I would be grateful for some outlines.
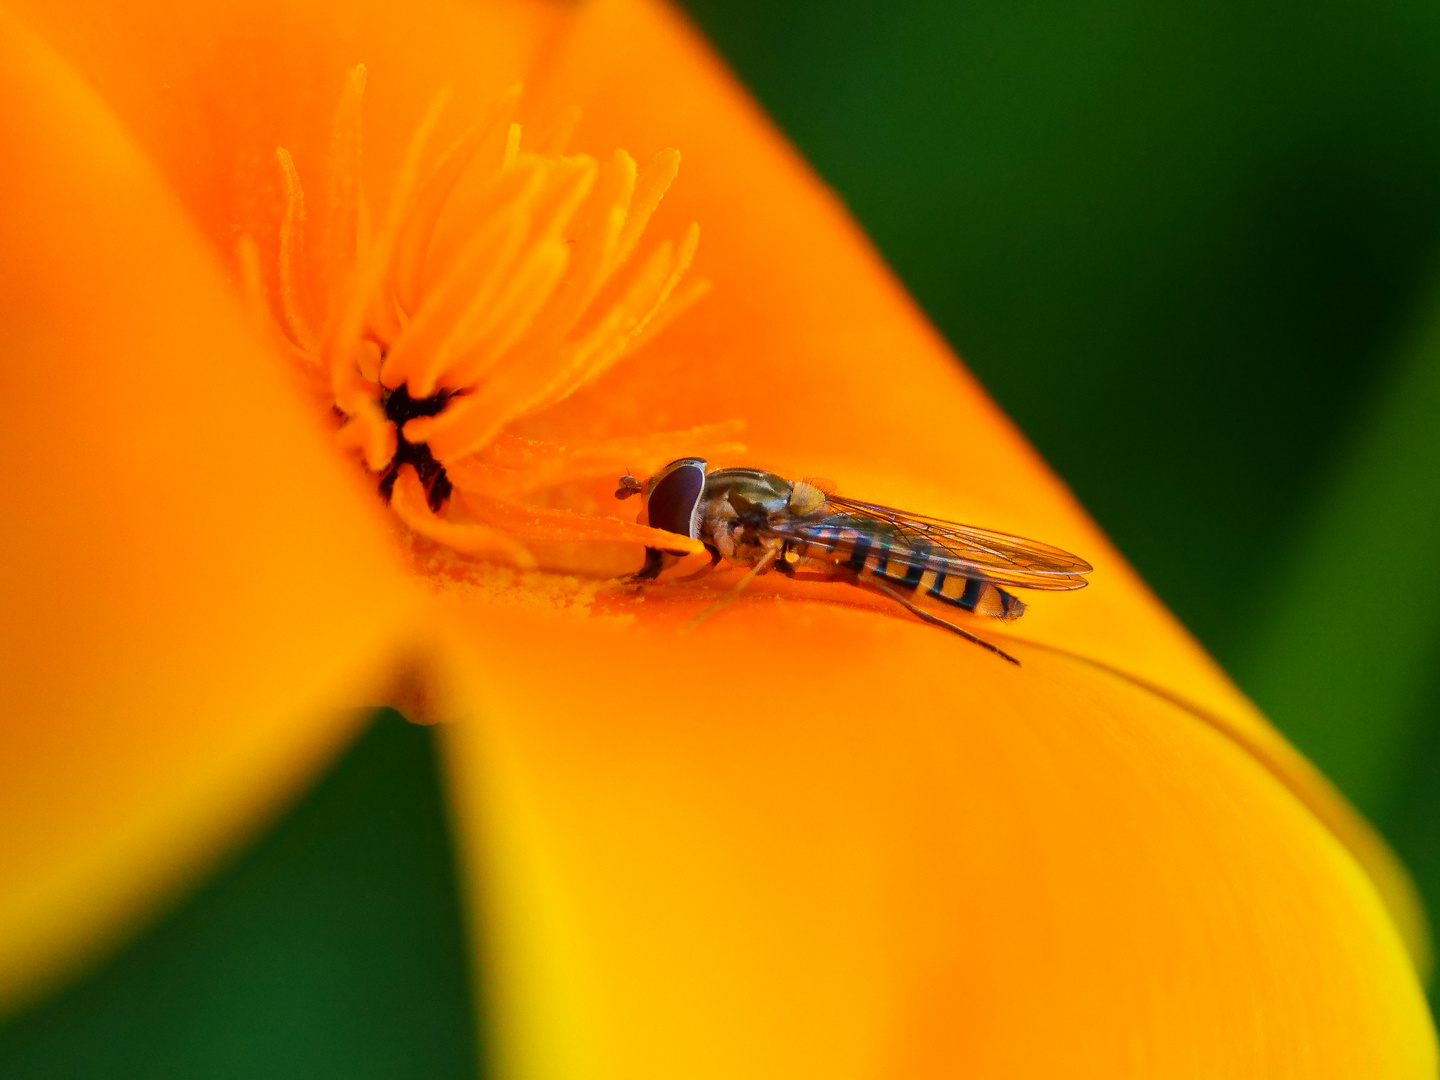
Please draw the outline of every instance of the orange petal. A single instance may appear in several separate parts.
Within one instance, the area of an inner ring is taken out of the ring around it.
[[[1043,540],[1078,553],[1095,565],[1091,586],[1076,594],[1029,597],[1026,617],[1005,632],[1128,674],[1203,713],[1257,755],[1350,847],[1380,885],[1422,966],[1428,953],[1423,916],[1404,872],[1380,839],[1277,733],[1155,598],[930,327],[829,191],[809,171],[706,48],[674,14],[650,0],[599,0],[584,6],[539,80],[531,80],[542,114],[579,102],[585,113],[575,140],[598,151],[623,145],[640,161],[670,145],[682,149],[684,165],[650,227],[657,236],[679,235],[690,221],[702,221],[706,238],[692,272],[713,282],[713,293],[610,375],[527,428],[527,433],[563,442],[565,432],[600,428],[676,428],[740,415],[747,419],[745,458],[711,465],[758,465],[792,476],[834,477],[842,494]]]
[[[0,177],[0,324],[5,342],[0,434],[5,480],[0,526],[3,716],[0,752],[0,1003],[12,1004],[147,911],[234,835],[271,811],[353,729],[354,719],[336,705],[381,674],[377,666],[411,600],[389,552],[372,495],[359,491],[282,376],[283,366],[252,333],[208,246],[131,139],[89,87],[36,38],[7,15],[0,23],[0,136],[7,165]]]
[[[150,0],[15,0],[32,26],[88,81],[99,88],[107,104],[151,159],[225,259],[239,231],[256,239],[269,288],[278,296],[279,237],[286,204],[284,179],[275,150],[285,146],[308,190],[311,230],[324,231],[324,188],[335,110],[349,71],[360,61],[369,68],[363,120],[363,178],[369,206],[383,209],[413,132],[440,89],[454,91],[434,144],[444,148],[520,79],[555,26],[561,6],[544,0],[417,0],[402,5],[378,0],[216,0],[178,5]]]
[[[484,608],[464,612],[478,718],[445,729],[460,817],[470,834],[472,887],[486,902],[478,927],[502,1072],[521,1077],[989,1078],[1433,1078],[1437,1058],[1425,1005],[1400,941],[1373,887],[1330,833],[1244,749],[1168,701],[1096,667],[1017,641],[1018,669],[942,632],[836,605],[751,598],[687,635],[658,619]]]

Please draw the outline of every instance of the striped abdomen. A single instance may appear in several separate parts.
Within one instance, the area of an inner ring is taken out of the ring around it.
[[[912,541],[887,532],[856,529],[836,524],[819,528],[811,539],[792,541],[789,547],[804,559],[821,562],[853,572],[862,580],[870,578],[892,590],[912,595],[916,602],[928,599],[980,615],[1009,620],[1017,619],[1025,612],[1024,602],[986,579],[979,571],[968,569],[940,553],[928,551]]]

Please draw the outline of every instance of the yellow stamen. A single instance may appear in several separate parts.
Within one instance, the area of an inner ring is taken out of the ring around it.
[[[632,543],[657,547],[679,554],[697,554],[704,551],[704,545],[699,540],[613,518],[583,515],[560,509],[533,507],[464,489],[458,481],[455,487],[461,500],[477,521],[502,530],[507,534],[523,539],[539,541]]]
[[[678,244],[662,240],[630,272],[625,269],[679,165],[677,151],[662,151],[643,168],[618,149],[601,166],[589,155],[562,153],[578,122],[578,112],[564,114],[539,151],[525,147],[513,117],[520,88],[510,90],[423,175],[422,168],[448,96],[441,92],[418,125],[372,235],[361,179],[361,116],[366,74],[362,64],[346,78],[333,130],[324,233],[315,259],[303,253],[304,192],[294,162],[283,148],[277,151],[286,199],[280,227],[278,319],[286,339],[312,371],[328,375],[330,400],[342,418],[336,444],[359,455],[399,519],[414,532],[467,555],[533,568],[535,559],[518,538],[553,543],[626,543],[688,553],[702,549],[697,541],[620,520],[516,502],[522,496],[572,506],[592,506],[593,493],[535,496],[539,492],[699,452],[738,453],[735,423],[566,445],[519,439],[507,427],[548,408],[599,377],[702,295],[705,282],[677,288],[695,256],[699,230],[692,224]],[[251,247],[239,255],[248,293],[264,296]],[[305,294],[322,297],[321,330],[305,310]],[[318,270],[324,279],[310,287],[306,275]]]
[[[382,472],[394,458],[397,448],[397,435],[393,424],[389,423],[382,410],[373,400],[366,399],[356,394],[350,403],[351,413],[347,421],[336,434],[336,445],[343,449],[359,451],[367,467],[373,472]],[[337,395],[337,404],[343,411],[346,407]]]
[[[404,311],[412,315],[418,307],[421,276],[435,228],[451,194],[464,173],[486,145],[500,136],[502,144],[501,157],[521,88],[517,84],[498,100],[483,119],[468,130],[445,154],[417,196],[412,212],[397,246],[395,264],[395,297]]]
[[[457,258],[450,272],[429,291],[414,317],[387,354],[383,375],[388,386],[410,385],[413,396],[424,398],[435,392],[436,383],[444,369],[442,361],[449,351],[446,347],[460,328],[468,328],[484,318],[524,249],[529,223],[523,206],[512,206],[488,223]]]
[[[571,271],[568,281],[558,290],[545,314],[543,338],[533,343],[535,349],[554,348],[572,330],[621,261],[615,257],[618,242],[627,222],[636,179],[634,160],[622,150],[617,150],[601,170],[587,212],[576,222]]]
[[[297,388],[308,398],[328,404],[330,397],[329,388],[312,356],[289,338],[273,318],[264,282],[259,248],[253,237],[243,233],[237,240],[235,248],[236,263],[239,269],[245,313],[254,330],[280,353],[292,361],[291,374]]]
[[[625,348],[659,309],[689,265],[698,242],[698,226],[691,225],[677,253],[668,241],[659,244],[622,298],[595,329],[573,345],[544,355],[523,357],[507,365],[477,390],[436,416],[410,420],[404,433],[412,442],[427,442],[438,460],[446,462],[484,448],[510,423],[561,401],[583,385],[598,377],[623,355]]]
[[[391,500],[391,507],[399,518],[417,533],[457,551],[512,565],[524,569],[534,569],[537,564],[535,558],[519,543],[503,530],[481,524],[453,522],[442,518],[430,509],[424,488],[413,466],[405,465],[398,473]]]
[[[350,287],[357,250],[361,171],[361,108],[367,75],[365,65],[359,64],[347,74],[332,132],[329,170],[326,189],[328,210],[321,252],[324,281],[328,288],[325,299],[327,315],[336,311]]]
[[[301,242],[300,232],[305,215],[303,190],[291,156],[284,148],[276,148],[285,189],[286,205],[279,233],[279,264],[280,302],[284,328],[288,331],[290,339],[313,356],[318,356],[318,336],[302,313],[297,296],[297,264]]]
[[[630,340],[626,347],[626,354],[638,352],[656,338],[675,320],[706,296],[712,290],[712,282],[702,279],[684,283],[674,290],[664,304]]]
[[[438,122],[449,95],[443,90],[432,103],[407,149],[382,224],[357,271],[355,279],[336,322],[327,348],[333,379],[345,380],[356,362],[354,352],[359,344],[367,313],[375,306],[382,283],[389,271],[391,258],[411,196],[418,183],[420,158]]]
[[[622,264],[629,258],[652,215],[678,174],[680,155],[677,150],[670,149],[659,152],[637,180],[637,198],[617,243],[613,261],[615,266]]]

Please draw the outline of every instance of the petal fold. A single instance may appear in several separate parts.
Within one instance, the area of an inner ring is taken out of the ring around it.
[[[5,476],[0,513],[0,635],[0,1004],[7,1007],[52,982],[147,913],[226,843],[274,809],[355,727],[347,705],[377,670],[415,602],[389,551],[382,519],[304,411],[277,358],[249,325],[210,248],[143,154],[88,85],[19,21],[5,13],[0,21],[0,150],[0,334],[6,343],[0,397],[0,452]]]

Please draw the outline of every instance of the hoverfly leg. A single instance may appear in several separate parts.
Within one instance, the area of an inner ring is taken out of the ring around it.
[[[778,546],[767,551],[764,555],[727,594],[685,624],[681,630],[689,631],[733,602],[755,578],[768,570],[781,552]]]
[[[622,585],[632,585],[639,586],[656,579],[664,568],[664,552],[657,548],[645,547],[645,562],[640,570],[632,574],[618,579]]]
[[[711,560],[707,565],[689,574],[671,580],[671,584],[681,584],[691,582],[707,575],[713,571],[715,567],[723,560],[719,550],[707,544],[706,550]]]
[[[863,580],[863,585],[874,589],[899,603],[923,621],[946,629],[1020,667],[1020,661],[989,642],[935,615],[920,608],[901,593],[871,578]]]
[[[632,574],[617,579],[620,584],[639,586],[652,582],[669,585],[687,583],[709,574],[722,560],[718,551],[712,547],[707,546],[706,550],[710,557],[710,562],[705,566],[685,576],[668,579],[664,582],[658,582],[659,576],[669,564],[665,558],[666,554],[679,555],[655,548],[646,548],[646,561],[640,570]]]

